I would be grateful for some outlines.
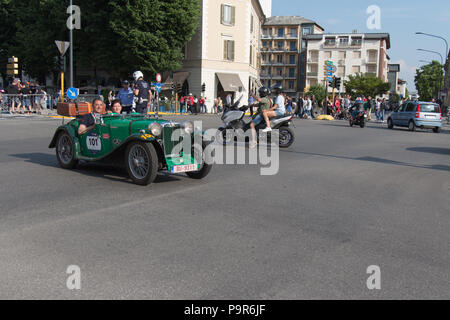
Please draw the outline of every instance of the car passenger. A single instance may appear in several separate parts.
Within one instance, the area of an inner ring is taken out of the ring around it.
[[[116,115],[120,115],[122,112],[122,108],[123,110],[122,104],[120,99],[116,99],[111,102],[111,109],[112,110],[108,111],[108,114]]]
[[[80,126],[79,124],[78,133],[80,135],[82,135],[91,130],[95,128],[95,117],[96,115],[100,115],[102,114],[105,107],[104,103],[101,99],[97,98],[93,100],[93,112],[85,115],[79,120]]]

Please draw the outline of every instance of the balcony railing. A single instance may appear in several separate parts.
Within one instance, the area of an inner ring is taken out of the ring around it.
[[[366,60],[366,64],[377,64],[377,59],[371,58],[370,58]]]
[[[313,63],[317,64],[319,61],[318,57],[316,58],[308,58],[307,61],[309,63]]]
[[[317,77],[318,76],[318,72],[307,72],[307,76],[310,77]]]

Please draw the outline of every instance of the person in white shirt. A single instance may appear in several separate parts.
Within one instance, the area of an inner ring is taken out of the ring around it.
[[[268,127],[263,130],[263,132],[270,132],[272,131],[270,123],[270,118],[273,118],[279,116],[285,115],[286,111],[285,106],[285,99],[283,95],[282,94],[282,86],[277,84],[274,88],[274,92],[275,92],[277,96],[275,100],[275,102],[270,110],[266,110],[263,112],[263,116],[267,126]]]

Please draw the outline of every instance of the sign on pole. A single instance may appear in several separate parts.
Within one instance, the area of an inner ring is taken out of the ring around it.
[[[161,74],[157,73],[159,74],[156,74],[156,81],[159,83],[161,83],[162,77],[161,79]]]
[[[67,91],[67,97],[72,100],[76,99],[78,97],[79,93],[79,89],[75,88],[69,88]]]
[[[62,56],[64,56],[66,52],[70,45],[70,43],[69,42],[61,41],[55,41],[56,46],[57,46],[59,51]]]

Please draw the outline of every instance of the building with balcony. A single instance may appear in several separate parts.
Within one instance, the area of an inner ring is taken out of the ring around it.
[[[326,76],[324,73],[324,65],[327,60],[331,60],[336,68],[334,75],[342,78],[342,86],[341,91],[344,92],[343,81],[348,80],[350,75],[355,75],[361,73],[366,74],[373,74],[385,82],[388,82],[388,77],[389,67],[388,63],[390,59],[386,51],[390,48],[390,35],[387,33],[343,33],[341,34],[315,34],[305,36],[306,48],[307,46],[306,76],[304,80],[306,91],[311,85],[321,84],[326,85]]]
[[[319,34],[323,33],[324,29],[313,21],[297,16],[275,16],[266,18],[262,28],[261,41],[261,69],[260,78],[263,85],[270,87],[278,83],[282,85],[286,93],[291,96],[295,96],[304,89],[304,81],[300,81],[306,76],[306,44],[304,40],[305,36],[313,34]]]
[[[198,96],[205,95],[207,107],[211,110],[215,98],[221,96],[223,100],[229,92],[235,97],[242,96],[242,101],[246,103],[249,93],[256,91],[259,85],[260,56],[259,51],[261,28],[265,18],[265,9],[270,15],[271,5],[271,0],[229,0],[225,1],[211,0],[201,0],[202,12],[198,29],[191,41],[185,45],[185,55],[182,68],[173,73],[172,77],[166,82],[182,85],[183,94],[191,93]],[[206,92],[202,93],[202,84],[205,84]],[[264,10],[261,4],[264,4]]]

